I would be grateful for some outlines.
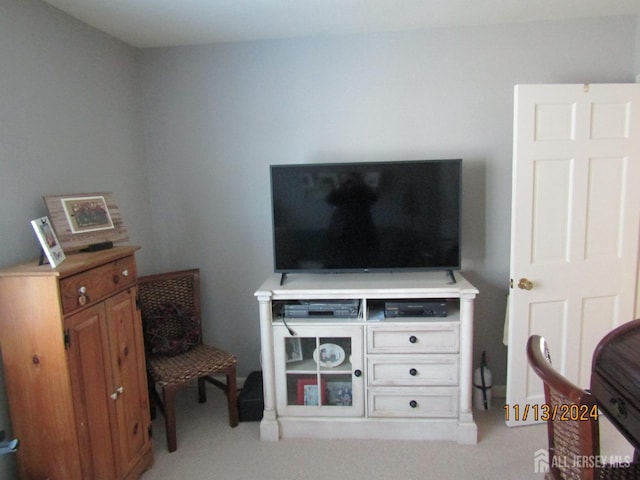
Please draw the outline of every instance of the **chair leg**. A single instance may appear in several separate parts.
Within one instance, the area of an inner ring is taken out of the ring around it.
[[[165,424],[167,439],[167,447],[169,452],[174,452],[177,448],[176,427],[175,404],[175,396],[177,388],[174,386],[165,386],[163,390],[165,417]]]
[[[199,403],[206,403],[207,400],[206,395],[206,377],[199,377],[198,380],[198,395]]]
[[[239,422],[238,408],[237,401],[237,391],[236,370],[233,366],[226,375],[227,385],[227,399],[229,415],[229,421],[231,427],[236,427]]]

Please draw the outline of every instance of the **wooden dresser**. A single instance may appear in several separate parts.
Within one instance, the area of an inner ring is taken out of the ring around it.
[[[608,417],[616,428],[622,433],[638,452],[640,451],[640,318],[621,325],[607,334],[598,344],[593,355],[591,383],[591,391],[598,404],[599,409]]]
[[[136,479],[153,464],[153,451],[150,433],[149,405],[140,314],[136,304],[137,288],[136,264],[134,254],[138,247],[126,246],[97,252],[72,254],[57,268],[32,262],[0,270],[0,344],[13,433],[20,441],[17,456],[20,479]]]

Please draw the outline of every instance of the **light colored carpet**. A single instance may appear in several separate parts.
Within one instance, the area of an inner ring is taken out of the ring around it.
[[[542,479],[544,475],[535,472],[534,459],[536,451],[547,448],[546,426],[542,425],[509,428],[504,425],[504,412],[500,399],[495,399],[492,410],[474,412],[479,431],[478,445],[458,445],[452,442],[412,441],[287,439],[276,442],[262,442],[259,435],[259,422],[242,422],[235,429],[229,428],[224,395],[217,389],[208,386],[208,403],[198,404],[196,390],[190,388],[178,394],[177,428],[178,448],[176,452],[167,453],[164,420],[160,413],[153,423],[155,462],[153,467],[143,475],[142,480],[250,480],[254,479],[275,480],[355,480],[494,479],[515,480]],[[601,422],[601,442],[603,455],[631,455],[632,450],[628,443],[605,422]]]

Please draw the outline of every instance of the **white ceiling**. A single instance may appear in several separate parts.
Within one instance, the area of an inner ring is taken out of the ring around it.
[[[299,37],[413,30],[425,28],[500,24],[559,19],[640,14],[640,0],[43,0],[47,3],[96,28],[137,47],[156,47]]]

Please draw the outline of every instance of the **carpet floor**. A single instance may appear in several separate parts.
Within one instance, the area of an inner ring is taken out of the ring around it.
[[[278,442],[260,441],[259,422],[241,422],[237,428],[229,428],[224,395],[216,389],[208,388],[208,403],[198,404],[196,390],[189,388],[177,394],[177,427],[178,449],[172,453],[167,452],[163,417],[159,414],[153,422],[153,435],[155,458],[154,466],[142,475],[142,480],[250,480],[254,479],[275,480],[323,480],[330,479],[361,480],[488,479],[514,480],[543,479],[543,474],[535,471],[535,455],[547,447],[546,426],[542,424],[512,428],[505,426],[501,399],[495,399],[491,411],[474,411],[479,433],[478,445],[459,445],[453,442],[418,441],[286,439]],[[601,421],[601,436],[602,454],[630,457],[633,448],[605,421]]]

